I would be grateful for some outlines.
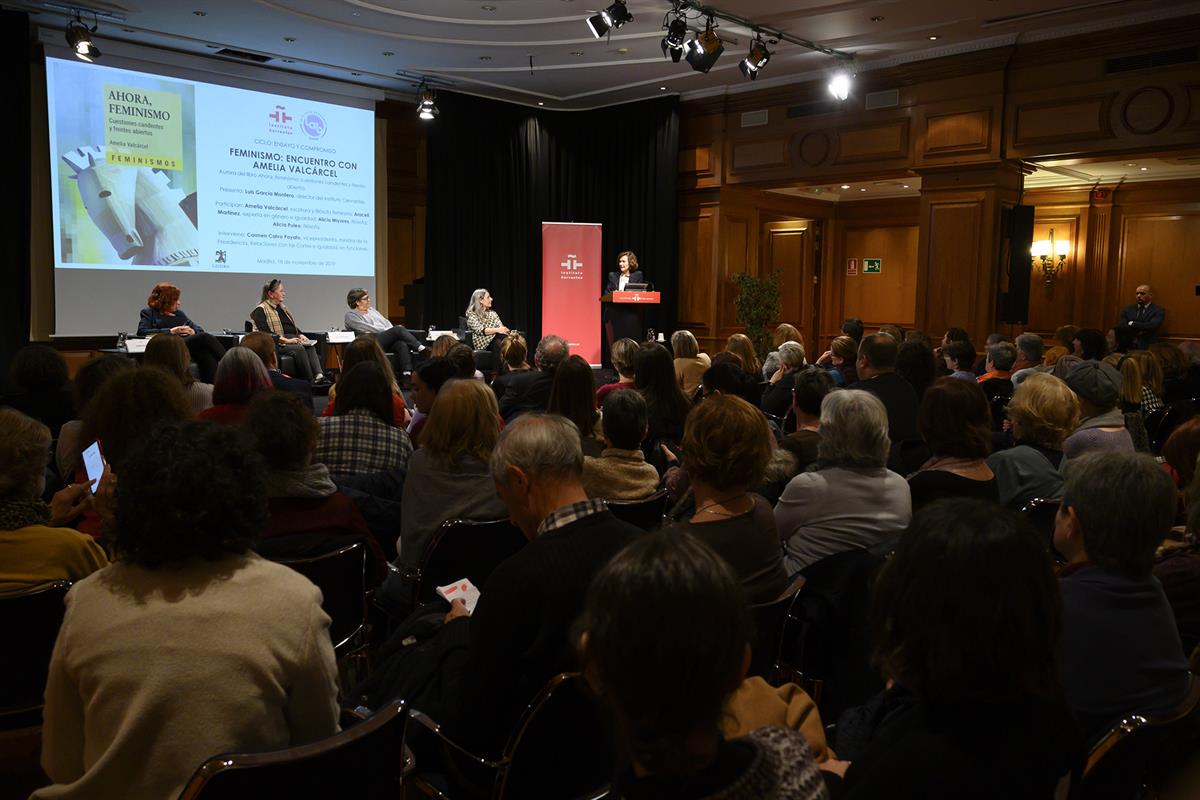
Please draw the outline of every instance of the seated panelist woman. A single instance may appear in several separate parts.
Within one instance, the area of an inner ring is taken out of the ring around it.
[[[604,328],[609,347],[614,342],[622,338],[628,338],[638,341],[642,341],[641,316],[638,310],[617,304],[604,303]],[[625,291],[629,283],[637,284],[645,282],[643,272],[639,270],[637,256],[631,251],[622,251],[618,257],[618,271],[608,272],[604,293],[609,294],[616,291]]]
[[[159,283],[154,286],[147,300],[147,307],[141,311],[137,330],[138,336],[148,336],[161,333],[169,333],[183,337],[191,357],[197,364],[202,382],[211,384],[215,378],[217,365],[226,350],[213,335],[206,333],[200,325],[189,318],[180,307],[181,290],[171,283]]]
[[[355,287],[347,295],[348,310],[345,315],[344,322],[346,328],[360,334],[374,335],[381,348],[396,355],[402,372],[411,373],[413,366],[413,356],[426,348],[408,330],[401,326],[394,326],[387,318],[371,305],[371,298],[365,289]]]
[[[251,311],[250,317],[255,330],[269,333],[276,337],[280,352],[293,357],[295,361],[297,377],[322,385],[329,383],[323,374],[322,359],[318,354],[318,344],[304,335],[285,304],[286,290],[281,280],[274,279],[262,287],[261,303]]]
[[[474,350],[487,349],[499,353],[500,344],[510,331],[503,324],[499,316],[493,309],[493,299],[487,289],[480,288],[473,292],[465,314],[466,324],[472,336]]]

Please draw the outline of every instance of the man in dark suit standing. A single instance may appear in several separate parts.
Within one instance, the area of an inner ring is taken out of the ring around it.
[[[545,411],[553,385],[555,368],[569,355],[569,347],[566,341],[559,336],[551,334],[542,338],[537,345],[534,358],[535,370],[511,374],[504,393],[499,400],[499,408],[501,415],[506,422],[526,411]]]
[[[1165,318],[1165,308],[1153,303],[1154,294],[1152,286],[1143,284],[1136,287],[1136,302],[1125,307],[1120,313],[1118,328],[1132,334],[1132,349],[1144,350],[1157,340],[1157,332]]]

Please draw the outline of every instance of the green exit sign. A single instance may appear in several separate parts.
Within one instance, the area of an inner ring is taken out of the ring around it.
[[[864,258],[863,261],[864,268],[863,269],[864,274],[881,274],[882,260],[880,259]]]

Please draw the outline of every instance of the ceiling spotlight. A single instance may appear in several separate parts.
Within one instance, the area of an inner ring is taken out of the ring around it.
[[[426,121],[435,119],[439,112],[435,103],[435,92],[423,80],[418,91],[418,97],[417,114],[419,118]]]
[[[932,35],[928,36],[928,41],[934,41],[938,40],[939,37],[936,35]]]
[[[846,190],[852,187],[849,186],[851,185],[846,184],[842,184],[840,187],[841,189]]]
[[[762,39],[756,37],[750,48],[749,55],[739,63],[739,68],[745,78],[756,80],[757,72],[767,64],[770,58],[770,53]]]
[[[687,34],[687,26],[686,19],[682,16],[678,16],[666,26],[667,35],[663,37],[660,44],[665,58],[669,54],[673,62],[678,63],[683,55]]]
[[[828,90],[837,100],[842,101],[846,100],[849,95],[852,85],[852,76],[847,70],[838,70],[833,76],[828,84]]]
[[[92,42],[92,35],[96,30],[96,26],[89,27],[77,16],[68,23],[65,30],[65,36],[68,43],[77,57],[83,61],[91,62],[99,58],[101,54]]]
[[[720,38],[713,30],[713,18],[709,17],[705,31],[698,33],[686,44],[686,60],[694,70],[703,73],[708,73],[723,52],[724,46]]]
[[[600,39],[612,29],[618,28],[633,20],[633,16],[629,13],[624,0],[615,0],[608,8],[588,18],[587,23],[594,37]]]

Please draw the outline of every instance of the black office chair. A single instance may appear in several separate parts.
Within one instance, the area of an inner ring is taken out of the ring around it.
[[[455,519],[444,522],[428,544],[417,572],[409,577],[416,580],[416,605],[437,599],[436,588],[466,578],[481,589],[495,567],[522,548],[528,541],[522,531],[509,520],[477,521]]]

